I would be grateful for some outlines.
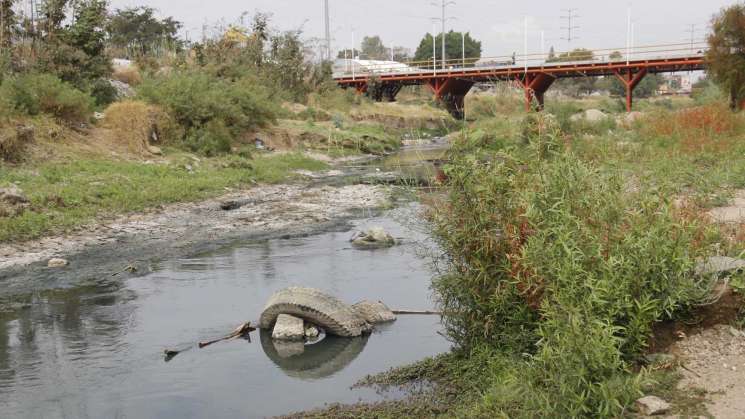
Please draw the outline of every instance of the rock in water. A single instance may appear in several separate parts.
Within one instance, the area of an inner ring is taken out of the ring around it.
[[[47,266],[50,268],[59,268],[64,267],[68,265],[68,261],[64,259],[58,258],[54,258],[50,260],[49,259]]]
[[[649,416],[660,415],[666,413],[670,410],[671,406],[665,401],[655,396],[647,396],[637,400],[635,404],[638,410],[642,415]]]
[[[320,334],[320,332],[317,327],[311,324],[307,323],[305,325],[305,337],[310,339],[317,338]]]
[[[273,331],[272,336],[273,339],[283,341],[302,341],[305,337],[304,323],[302,319],[286,314],[280,314],[277,318]]]
[[[396,316],[386,305],[381,302],[361,301],[352,306],[363,319],[372,324],[378,324],[392,322],[396,320]]]
[[[396,245],[396,241],[391,235],[381,228],[377,227],[374,227],[365,232],[358,233],[350,240],[355,247],[366,249],[388,248]]]

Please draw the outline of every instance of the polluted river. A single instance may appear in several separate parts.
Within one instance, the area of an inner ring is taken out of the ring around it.
[[[268,417],[322,407],[330,403],[351,403],[401,397],[397,392],[381,393],[369,388],[351,388],[361,378],[447,351],[451,345],[439,334],[441,328],[439,316],[400,315],[396,322],[376,327],[373,333],[356,339],[327,336],[294,355],[281,354],[274,346],[269,332],[256,330],[246,337],[224,341],[200,349],[196,343],[222,336],[247,320],[255,324],[267,300],[277,291],[292,286],[316,287],[349,303],[365,300],[382,301],[393,309],[434,310],[430,286],[434,272],[432,262],[436,249],[421,218],[422,207],[410,200],[399,205],[386,211],[363,212],[340,227],[296,237],[272,237],[235,242],[185,258],[165,258],[152,265],[149,273],[125,278],[114,276],[32,293],[24,305],[0,313],[0,416],[11,418],[77,418],[130,417],[135,418]],[[431,177],[431,161],[443,153],[443,143],[426,146],[412,146],[387,159],[348,170],[383,174],[395,171]],[[379,225],[398,239],[399,245],[388,249],[359,250],[348,242],[353,232]],[[163,356],[167,347],[183,351],[170,359]]]

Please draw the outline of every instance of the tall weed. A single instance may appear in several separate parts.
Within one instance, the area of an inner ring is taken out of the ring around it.
[[[448,272],[433,283],[443,309],[446,331],[460,349],[469,351],[484,344],[525,358],[509,380],[494,380],[487,410],[510,417],[532,417],[550,415],[561,417],[616,417],[638,395],[643,375],[636,377],[629,372],[633,361],[647,348],[653,324],[675,316],[704,300],[712,284],[691,274],[696,260],[708,252],[707,242],[701,239],[708,227],[699,218],[680,216],[665,195],[641,187],[630,189],[621,173],[584,162],[564,148],[562,130],[549,118],[540,116],[527,119],[522,141],[512,141],[513,146],[485,153],[455,152],[446,171],[449,178],[449,197],[432,211],[435,232],[450,259]]]

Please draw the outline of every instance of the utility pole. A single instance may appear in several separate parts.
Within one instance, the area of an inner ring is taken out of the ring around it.
[[[579,39],[573,32],[581,28],[575,25],[576,21],[579,17],[576,13],[579,10],[575,8],[568,9],[562,9],[563,14],[560,19],[567,21],[567,26],[560,28],[567,31],[566,38],[561,38],[567,41],[570,47],[573,40]]]
[[[691,54],[695,54],[696,35],[702,31],[702,30],[704,30],[697,27],[701,25],[695,24],[690,24],[688,29],[684,32],[690,34],[691,48]]]
[[[331,45],[330,18],[329,7],[329,0],[324,0],[324,5],[325,27],[325,38],[326,50],[327,54],[326,59],[330,62],[332,58]]]
[[[442,68],[445,69],[446,67],[446,21],[450,18],[446,18],[446,10],[447,6],[455,5],[457,3],[454,1],[441,0],[440,4],[436,3],[430,3],[435,6],[441,7],[441,21],[442,31],[441,29],[442,45],[441,47],[442,51]]]

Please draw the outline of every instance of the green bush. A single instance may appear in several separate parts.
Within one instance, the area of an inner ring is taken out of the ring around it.
[[[104,107],[114,102],[118,99],[118,91],[107,79],[100,79],[90,84],[90,94],[94,99],[96,106]]]
[[[231,149],[232,135],[230,131],[221,120],[216,119],[209,122],[202,127],[198,128],[193,128],[186,138],[185,141],[186,146],[192,151],[201,153],[207,156],[215,156],[221,154],[228,153]]]
[[[257,82],[249,78],[244,78],[234,81],[218,78],[205,73],[188,72],[148,79],[139,86],[138,93],[141,98],[151,103],[158,105],[167,110],[188,134],[184,139],[190,148],[205,146],[204,150],[211,152],[223,152],[228,150],[225,136],[228,132],[233,139],[243,133],[265,125],[274,120],[279,110],[267,91]]]
[[[443,310],[446,330],[459,349],[467,352],[485,345],[524,361],[492,382],[490,394],[481,407],[489,411],[483,416],[530,417],[618,417],[639,393],[644,376],[630,373],[634,361],[647,348],[653,324],[674,317],[703,301],[711,289],[711,282],[692,275],[696,260],[707,255],[707,225],[677,210],[664,194],[640,187],[630,191],[621,173],[586,163],[562,147],[562,132],[544,117],[530,117],[521,139],[508,148],[485,155],[453,150],[452,163],[444,168],[450,180],[448,200],[435,207],[432,217],[436,235],[449,258],[447,273],[435,281],[434,287]]]
[[[80,123],[89,119],[93,108],[93,99],[85,93],[78,90],[54,76],[47,74],[28,74],[5,79],[0,87],[0,98],[18,112],[34,116],[43,113],[52,115],[64,121],[72,123]]]

